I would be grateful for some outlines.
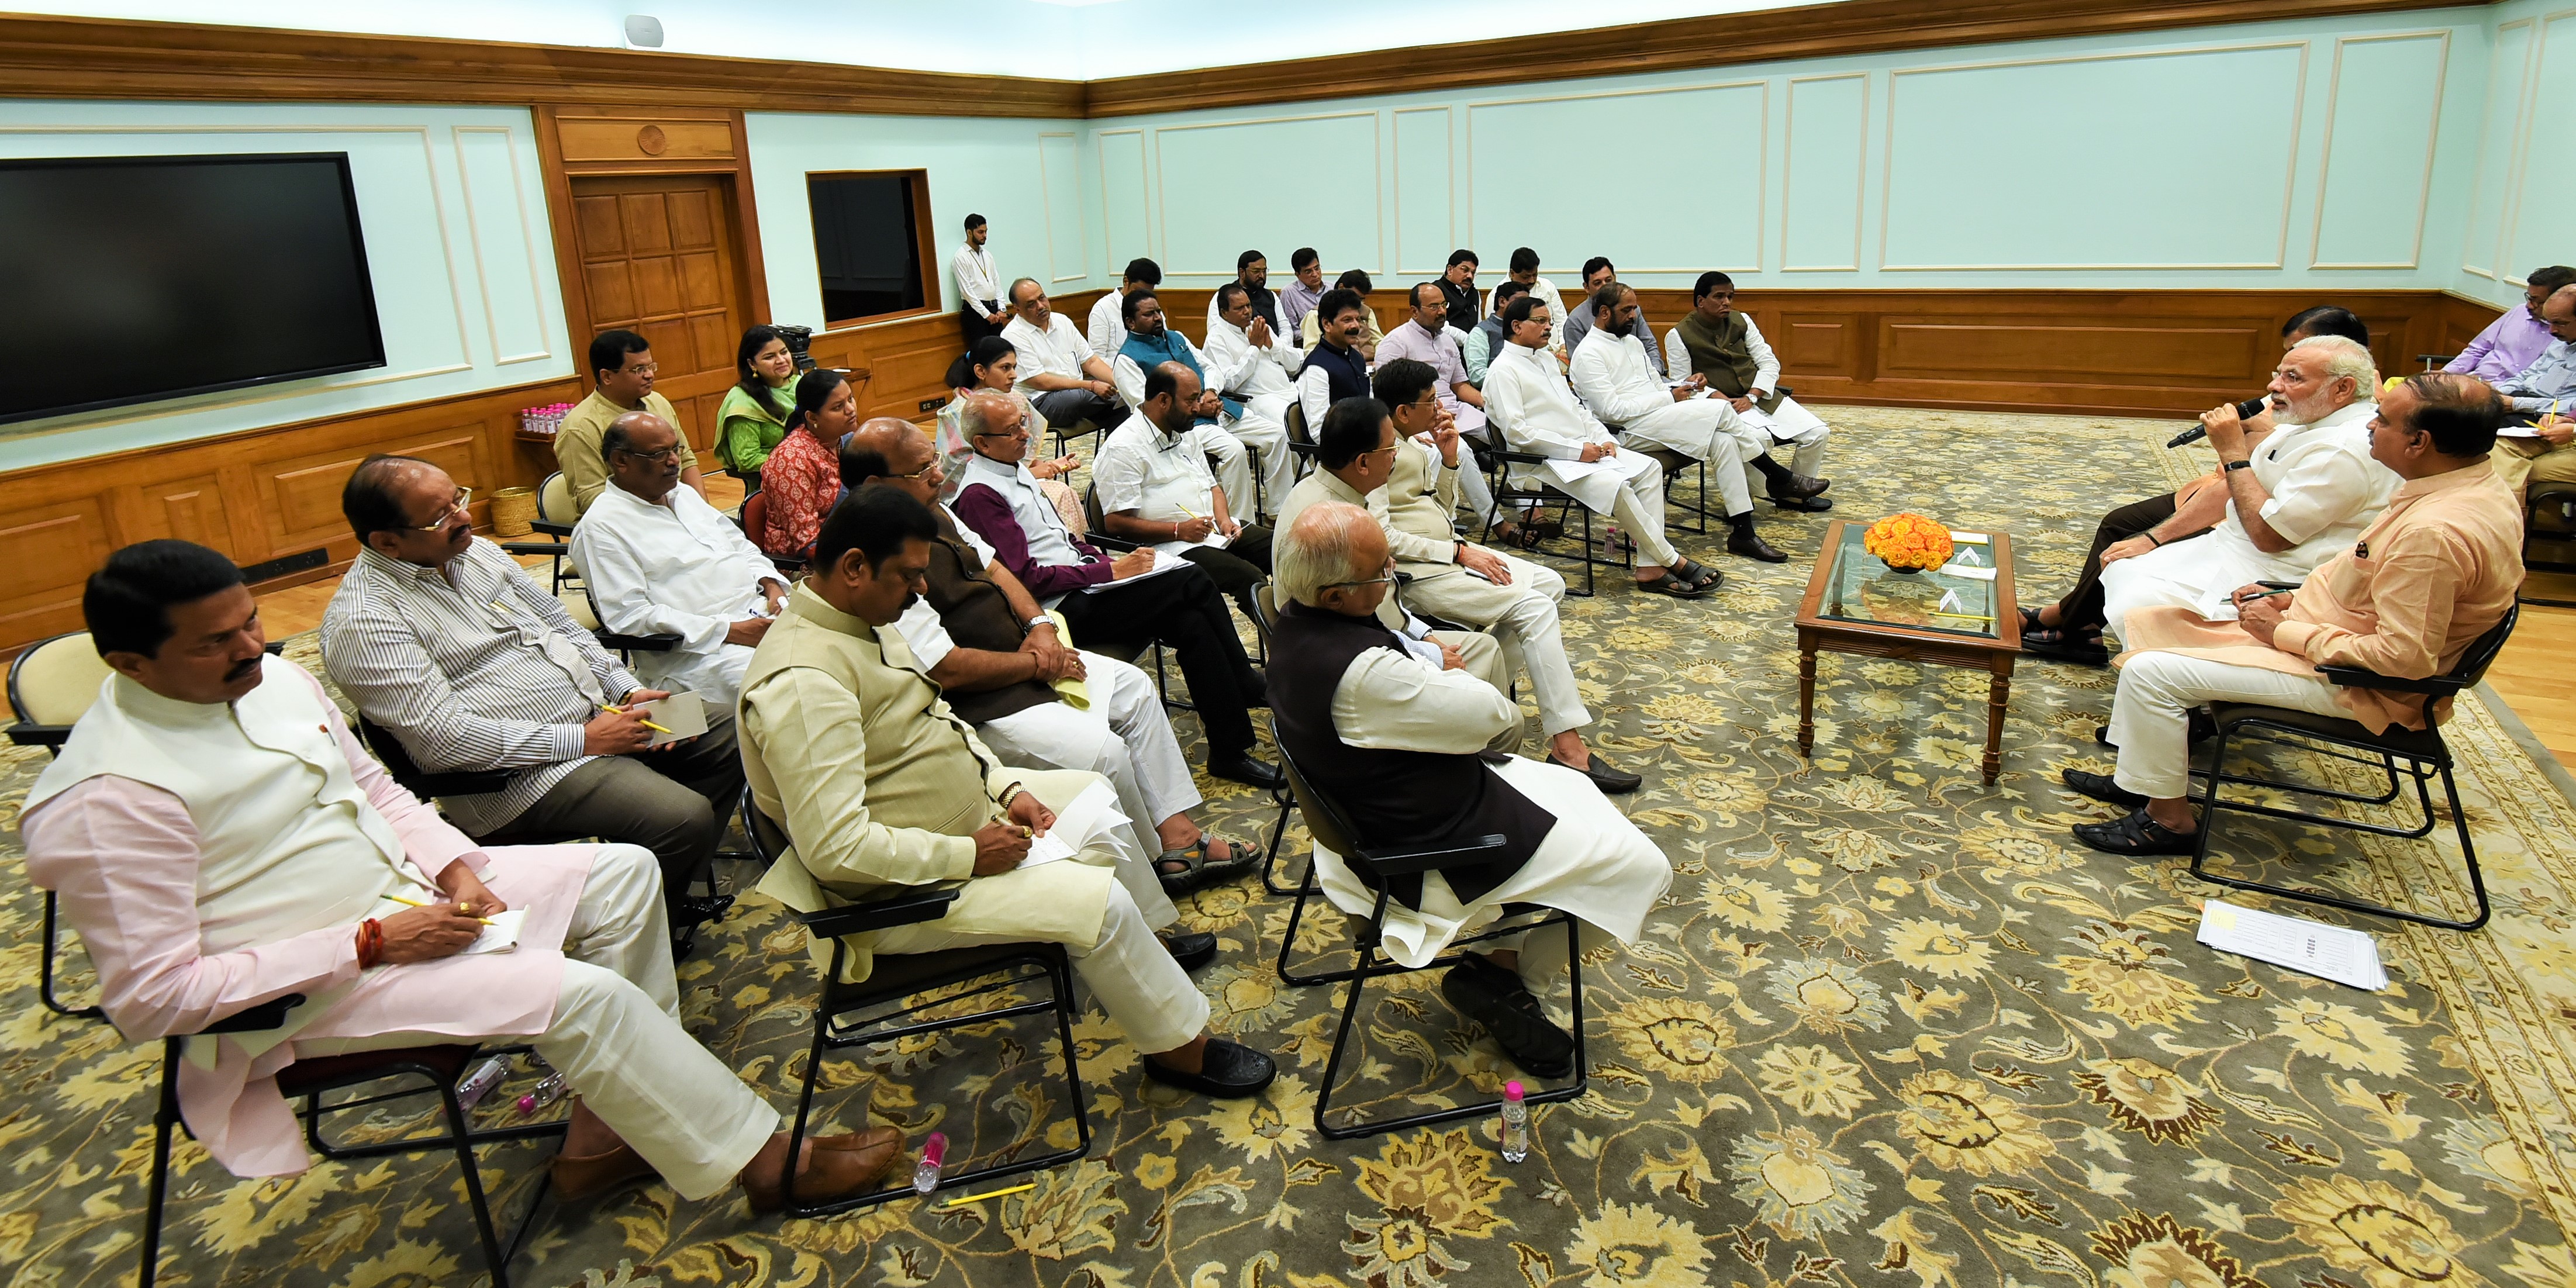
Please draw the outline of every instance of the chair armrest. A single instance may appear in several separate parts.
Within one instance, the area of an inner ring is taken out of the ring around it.
[[[266,643],[263,647],[263,651],[270,656],[282,656],[285,648],[285,640],[277,640]]]
[[[942,918],[961,892],[962,882],[916,888],[885,899],[794,914],[811,935],[819,939],[838,938],[852,934]]]
[[[1360,849],[1356,856],[1369,869],[1382,876],[1415,874],[1467,866],[1486,861],[1506,846],[1506,838],[1499,834],[1489,834],[1466,844],[1382,849]]]
[[[1108,535],[1105,531],[1096,530],[1086,534],[1084,540],[1102,550],[1121,553],[1131,552],[1142,547],[1145,543],[1129,540]]]
[[[642,635],[628,635],[603,630],[593,633],[602,648],[612,651],[645,652],[667,652],[676,650],[683,637],[673,633],[661,633]]]
[[[200,1033],[207,1034],[253,1032],[275,1029],[284,1025],[288,1010],[307,1001],[304,994],[290,993],[244,1009],[206,1026]]]
[[[2353,687],[2447,696],[2455,694],[2467,687],[2465,682],[2453,676],[2435,676],[2418,679],[2384,676],[2362,668],[2330,665],[2320,667],[2319,671],[2329,682],[2341,687]]]
[[[1293,455],[1320,459],[1320,446],[1310,442],[1291,442],[1286,445]]]
[[[1535,453],[1520,452],[1501,448],[1489,448],[1479,454],[1507,463],[1522,464],[1544,464],[1554,458]]]
[[[506,553],[516,556],[564,556],[568,554],[568,542],[549,542],[519,541],[500,543],[500,548]]]
[[[797,556],[767,555],[774,567],[783,572],[804,572],[810,565],[810,560]]]
[[[67,742],[74,726],[66,725],[45,725],[22,721],[7,726],[6,733],[11,743],[22,746],[60,747]]]
[[[1775,387],[1774,392],[1781,397],[1786,398],[1793,398],[1795,395],[1795,390],[1785,384]]]
[[[574,525],[539,518],[531,519],[531,527],[534,531],[554,536],[567,538],[572,534]]]

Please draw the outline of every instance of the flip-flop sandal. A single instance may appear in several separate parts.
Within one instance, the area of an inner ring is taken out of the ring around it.
[[[1710,592],[1698,584],[1684,580],[1668,570],[1659,578],[1651,581],[1638,581],[1634,583],[1640,591],[1661,594],[1681,599],[1694,600],[1704,598]]]
[[[1535,550],[1543,539],[1541,535],[1527,525],[1514,521],[1504,521],[1496,526],[1489,537],[1493,544],[1525,550]]]
[[[1534,508],[1524,514],[1521,520],[1522,525],[1542,538],[1561,536],[1565,530],[1562,520],[1546,516]]]
[[[1256,844],[1220,837],[1228,844],[1231,854],[1227,860],[1214,860],[1209,857],[1209,835],[1204,833],[1191,847],[1164,850],[1154,862],[1155,872],[1167,895],[1178,896],[1236,877],[1257,867],[1262,860],[1262,848]],[[1183,865],[1174,869],[1170,864]]]
[[[1704,589],[1711,589],[1722,582],[1722,574],[1685,557],[1682,561],[1680,571],[1686,580],[1695,586]]]

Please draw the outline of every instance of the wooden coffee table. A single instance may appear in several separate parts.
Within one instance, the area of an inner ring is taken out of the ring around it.
[[[2005,533],[1964,534],[1985,537],[1988,544],[1960,543],[1948,568],[1915,574],[1896,573],[1862,547],[1866,525],[1837,520],[1829,526],[1796,620],[1800,654],[1800,755],[1811,756],[1816,655],[1825,651],[1986,670],[1991,674],[1982,781],[1990,787],[1999,775],[2001,734],[2015,658],[2020,647],[2018,610],[2013,587],[2010,540]],[[1992,572],[1990,579],[1960,574],[1970,551]]]

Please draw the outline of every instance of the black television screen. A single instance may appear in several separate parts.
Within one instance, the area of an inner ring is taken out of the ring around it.
[[[382,366],[385,355],[367,268],[349,163],[345,152],[0,160],[0,401],[0,423]]]

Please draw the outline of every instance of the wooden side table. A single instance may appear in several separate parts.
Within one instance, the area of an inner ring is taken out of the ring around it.
[[[1983,782],[1990,787],[1999,777],[2001,732],[2020,638],[2009,535],[1988,532],[1989,547],[1961,543],[1959,550],[1991,551],[1992,581],[1952,576],[1944,570],[1910,575],[1894,573],[1861,548],[1862,525],[1836,519],[1828,529],[1796,619],[1800,654],[1800,755],[1812,755],[1814,690],[1817,653],[1825,651],[1985,670],[1990,673],[1987,734],[1982,765]],[[1919,606],[1948,592],[1957,592],[1956,611],[1935,615]],[[1887,597],[1873,600],[1871,587],[1886,587]]]

